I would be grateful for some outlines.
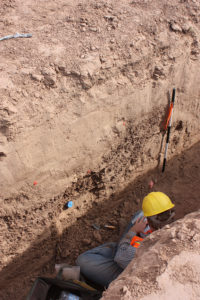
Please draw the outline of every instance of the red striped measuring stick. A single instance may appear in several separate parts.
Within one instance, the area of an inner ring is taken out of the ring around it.
[[[163,163],[162,172],[166,171],[165,170],[165,168],[167,157],[167,153],[169,141],[170,135],[171,126],[173,113],[175,98],[175,88],[173,88],[172,96],[172,100],[171,102],[168,116],[165,128],[165,130],[168,129],[167,133],[167,137],[166,142],[164,158]]]

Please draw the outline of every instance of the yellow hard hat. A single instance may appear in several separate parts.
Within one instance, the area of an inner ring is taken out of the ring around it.
[[[148,217],[156,215],[173,208],[174,206],[169,197],[165,194],[161,192],[152,192],[143,198],[142,208],[144,215],[144,216]]]

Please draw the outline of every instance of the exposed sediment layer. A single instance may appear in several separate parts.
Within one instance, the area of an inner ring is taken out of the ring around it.
[[[162,129],[171,96],[172,88],[176,87],[176,95],[168,157],[172,159],[178,170],[173,171],[172,181],[164,174],[159,174],[159,168],[155,171],[156,189],[162,189],[174,199],[179,207],[178,217],[199,208],[194,193],[186,189],[197,190],[196,184],[198,168],[198,143],[191,150],[195,157],[180,155],[177,166],[174,155],[179,154],[199,141],[200,116],[199,37],[199,2],[177,1],[120,1],[116,6],[116,1],[63,1],[36,1],[3,0],[0,7],[1,21],[0,26],[1,36],[14,33],[15,31],[32,33],[32,38],[11,39],[6,41],[1,41],[0,74],[0,190],[1,260],[1,284],[9,298],[21,285],[16,273],[23,277],[24,285],[40,272],[52,274],[53,262],[65,259],[71,263],[81,251],[112,238],[116,239],[127,218],[124,213],[131,214],[133,210],[139,208],[141,199],[148,190],[147,184],[139,180],[125,197],[124,189],[133,184],[135,178],[158,166],[162,162],[165,139]],[[107,223],[110,219],[106,213],[113,210],[116,214],[111,218],[116,227],[114,232],[102,231],[100,237],[93,239],[93,232],[91,226],[95,218]],[[184,197],[184,201],[189,207],[181,209],[180,196],[188,195],[192,197],[192,206]],[[74,209],[67,212],[62,210],[64,203],[69,199],[74,201]],[[84,235],[86,240],[80,243],[77,250],[78,235]],[[13,280],[13,292],[9,285],[9,277]],[[175,192],[175,184],[182,189]],[[70,250],[64,242],[70,242]],[[163,179],[169,185],[161,184]],[[88,234],[82,231],[86,227]],[[99,214],[102,208],[101,219]]]

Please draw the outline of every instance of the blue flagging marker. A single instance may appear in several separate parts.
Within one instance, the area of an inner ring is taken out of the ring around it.
[[[167,136],[166,143],[164,158],[163,163],[162,172],[166,171],[165,170],[165,167],[167,159],[167,153],[169,141],[170,135],[171,126],[173,113],[175,98],[175,88],[173,88],[172,97],[171,105],[172,109],[170,118],[168,126]]]
[[[64,205],[64,209],[67,209],[72,207],[73,205],[73,201],[69,201]]]

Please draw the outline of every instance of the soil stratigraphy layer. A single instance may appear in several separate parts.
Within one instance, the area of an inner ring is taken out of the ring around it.
[[[55,263],[65,262],[70,264],[74,263],[77,256],[84,251],[108,241],[117,241],[122,232],[130,219],[132,214],[141,207],[143,197],[150,191],[162,191],[168,194],[176,206],[176,218],[180,220],[184,215],[200,209],[199,196],[200,198],[200,187],[199,183],[200,177],[200,144],[198,143],[190,149],[168,161],[165,173],[161,173],[158,169],[153,169],[148,173],[128,185],[125,189],[118,193],[114,193],[108,198],[99,194],[95,195],[90,192],[81,193],[80,183],[85,186],[88,181],[80,182],[75,185],[73,190],[68,191],[68,196],[62,195],[58,198],[49,200],[47,204],[42,205],[30,215],[28,214],[11,216],[7,215],[2,215],[0,220],[1,224],[2,232],[7,232],[7,239],[2,239],[1,249],[3,254],[1,259],[2,269],[0,273],[1,280],[0,287],[0,299],[5,300],[16,298],[22,300],[36,277],[40,275],[50,276],[54,276],[54,267]],[[43,224],[46,222],[45,216],[50,215],[56,217],[51,226],[45,229]],[[33,228],[33,219],[37,223],[43,225],[43,232],[35,238],[37,227]],[[67,200],[74,200],[74,208],[63,211],[63,206]],[[20,252],[26,245],[27,235],[31,245],[20,255]],[[151,179],[155,182],[153,188],[149,189],[148,184]],[[104,227],[105,224],[114,226],[115,228],[111,230]],[[93,227],[93,224],[100,225],[99,231]],[[167,248],[169,243],[166,236],[165,244]],[[7,205],[9,210],[10,204],[15,200],[11,200]],[[101,184],[106,178],[102,175]],[[185,228],[183,219],[180,224]],[[176,241],[176,234],[174,237]]]
[[[0,41],[0,207],[1,244],[0,265],[0,299],[23,299],[33,280],[39,275],[53,275],[54,263],[65,261],[72,264],[79,253],[109,240],[117,240],[132,213],[141,206],[141,202],[145,194],[150,191],[147,184],[152,178],[155,182],[153,189],[166,192],[177,205],[177,219],[199,208],[199,144],[194,144],[200,140],[200,80],[199,73],[200,65],[199,54],[200,30],[199,1],[157,0],[132,1],[122,0],[116,4],[115,0],[102,1],[84,0],[2,0],[0,6],[1,21],[0,26],[1,37],[18,32],[32,34],[32,38],[19,38]],[[172,160],[167,163],[167,169],[163,175],[160,171],[166,138],[163,131],[163,125],[169,106],[173,86],[177,89],[168,155]],[[64,204],[71,199],[75,203],[71,209],[63,210]],[[105,228],[106,223],[114,226],[113,230]],[[94,229],[94,224],[101,226],[100,230]]]

